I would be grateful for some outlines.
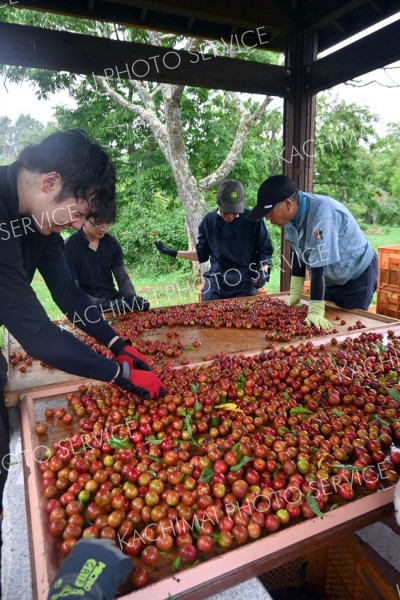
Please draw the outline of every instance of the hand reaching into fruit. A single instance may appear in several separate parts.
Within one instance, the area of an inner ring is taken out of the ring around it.
[[[113,381],[114,383],[127,391],[134,393],[142,399],[154,399],[165,395],[165,388],[162,383],[152,371],[139,370],[131,368],[128,362],[123,361],[120,366],[120,370],[118,375]]]
[[[333,325],[324,317],[325,311],[325,305],[324,301],[314,301],[310,300],[307,316],[304,322],[308,326],[314,325],[320,329],[325,330],[333,329]]]
[[[126,340],[119,338],[110,346],[110,350],[116,355],[117,361],[120,365],[123,362],[128,362],[130,369],[136,369],[140,370],[151,371],[150,363],[144,355],[132,347],[130,340]]]

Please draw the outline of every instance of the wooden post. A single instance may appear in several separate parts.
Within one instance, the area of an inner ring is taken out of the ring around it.
[[[291,82],[290,95],[284,100],[284,146],[282,154],[283,172],[294,180],[300,190],[311,191],[313,186],[315,115],[316,96],[308,92],[309,87],[308,78],[311,63],[316,59],[317,47],[316,33],[310,29],[294,31],[288,34],[286,49],[286,66]],[[291,246],[285,240],[283,229],[281,247],[282,251],[280,289],[285,292],[290,286],[290,274]]]

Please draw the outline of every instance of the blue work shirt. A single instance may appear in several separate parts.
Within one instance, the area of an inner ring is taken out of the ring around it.
[[[371,262],[374,254],[370,245],[350,211],[341,203],[327,196],[300,192],[299,203],[302,208],[301,215],[284,226],[287,241],[291,243],[294,251],[301,261],[305,263],[308,269],[313,268],[323,267],[326,285],[344,285],[350,280],[356,279],[365,271]]]
[[[272,244],[263,221],[252,222],[245,217],[250,211],[246,209],[238,217],[231,222],[225,222],[216,210],[209,212],[200,223],[198,239],[196,246],[199,262],[203,263],[210,259],[211,266],[207,274],[220,274],[231,273],[233,279],[237,280],[237,271],[241,274],[241,281],[245,284],[251,283],[251,279],[257,279],[259,275],[257,271],[259,264],[264,265],[270,264],[273,251]]]

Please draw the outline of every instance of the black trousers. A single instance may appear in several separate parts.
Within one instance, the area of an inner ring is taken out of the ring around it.
[[[9,453],[9,436],[10,432],[9,425],[8,412],[5,406],[4,397],[4,390],[7,380],[7,363],[4,356],[0,351],[0,462],[0,512],[2,509],[2,500],[3,492],[8,472],[6,466],[6,461],[3,461],[4,457]]]
[[[377,288],[378,274],[378,259],[375,253],[372,261],[365,271],[357,278],[349,281],[343,285],[326,285],[324,299],[330,301],[334,302],[340,307],[346,309],[360,309],[367,310],[371,302],[373,295]]]

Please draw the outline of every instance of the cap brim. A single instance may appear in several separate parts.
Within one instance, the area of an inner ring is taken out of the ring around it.
[[[257,205],[246,215],[249,220],[254,221],[258,221],[262,219],[264,217],[271,211],[273,207],[272,205],[268,206]]]
[[[219,209],[224,213],[233,214],[242,214],[244,211],[244,202],[241,201],[237,203],[231,203],[233,202],[226,203],[222,201],[223,202],[220,201],[218,205]]]

